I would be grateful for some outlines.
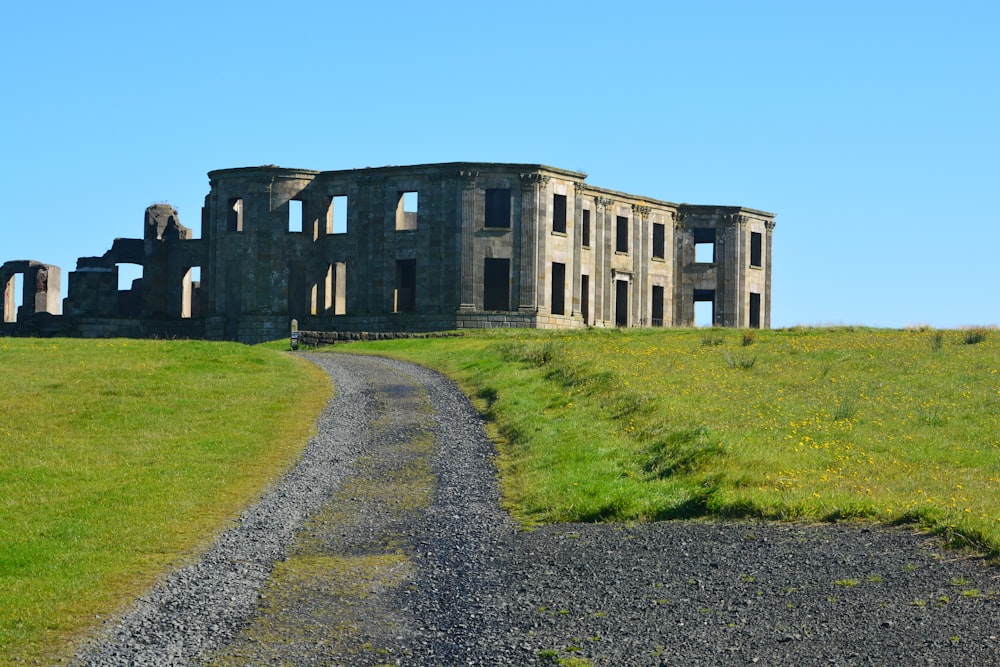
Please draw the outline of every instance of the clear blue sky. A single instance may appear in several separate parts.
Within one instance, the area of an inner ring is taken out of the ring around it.
[[[141,237],[143,210],[153,202],[169,201],[198,236],[208,170],[265,164],[321,170],[452,161],[537,162],[589,173],[589,183],[669,201],[746,206],[775,212],[772,325],[836,324],[956,326],[1000,323],[1000,2],[663,2],[253,2],[3,2],[0,26],[0,260],[35,259],[62,266],[64,288],[77,257],[104,254],[115,237]]]

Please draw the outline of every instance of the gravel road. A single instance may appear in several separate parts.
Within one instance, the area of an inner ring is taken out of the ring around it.
[[[192,565],[175,571],[77,652],[78,665],[671,665],[1000,665],[1000,569],[940,548],[933,540],[908,530],[842,525],[676,522],[637,525],[569,524],[521,532],[500,507],[492,449],[478,415],[452,383],[432,371],[401,362],[353,355],[313,354],[308,357],[331,374],[337,390],[300,462]]]

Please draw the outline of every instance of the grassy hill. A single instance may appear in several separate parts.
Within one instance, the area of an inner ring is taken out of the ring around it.
[[[305,444],[330,390],[327,376],[310,364],[277,352],[235,344],[118,340],[39,340],[0,338],[0,639],[0,664],[15,664],[17,659],[53,661],[69,639],[140,594],[166,568],[208,541],[293,460]]]
[[[915,522],[997,556],[1000,552],[1000,340],[997,332],[804,328],[776,331],[696,330],[592,330],[569,332],[510,331],[476,332],[462,339],[375,342],[337,348],[400,356],[445,370],[476,397],[503,443],[499,462],[507,506],[525,522],[665,519],[706,515],[820,520],[867,519],[885,523]]]
[[[1000,557],[1000,331],[902,331],[839,328],[771,331],[695,330],[476,331],[460,338],[383,341],[339,346],[330,351],[386,354],[438,368],[457,380],[486,414],[499,445],[505,503],[524,523],[584,520],[637,521],[707,516],[918,523],[961,543]],[[330,392],[327,377],[312,366],[279,351],[284,342],[262,347],[199,342],[0,339],[0,660],[0,666],[19,658],[44,658],[147,587],[159,573],[211,538],[297,456]]]

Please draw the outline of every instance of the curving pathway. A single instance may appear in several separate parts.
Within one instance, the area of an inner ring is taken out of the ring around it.
[[[492,446],[485,436],[480,418],[453,384],[432,371],[406,363],[356,355],[313,354],[308,357],[331,374],[337,390],[300,462],[192,565],[173,573],[77,655],[79,665],[747,665],[1000,665],[1000,569],[939,549],[933,541],[906,530],[841,525],[675,522],[630,526],[605,524],[549,526],[522,533],[500,508]]]

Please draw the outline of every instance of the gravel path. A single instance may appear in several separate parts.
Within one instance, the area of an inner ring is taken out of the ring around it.
[[[499,507],[492,446],[485,437],[480,418],[451,382],[431,371],[405,363],[361,356],[316,354],[309,357],[332,375],[337,390],[299,464],[190,566],[174,572],[77,655],[79,665],[745,665],[1000,665],[1000,569],[938,548],[932,540],[907,530],[838,525],[672,522],[643,525],[555,525],[523,533]]]

